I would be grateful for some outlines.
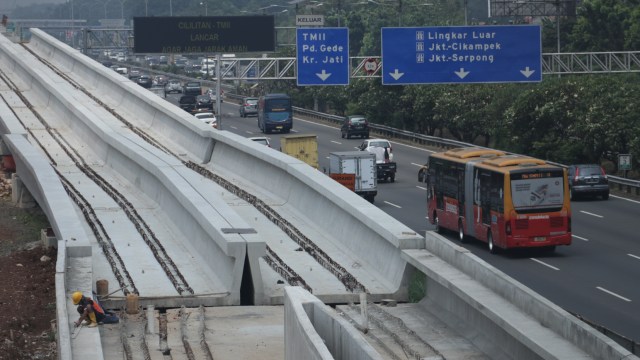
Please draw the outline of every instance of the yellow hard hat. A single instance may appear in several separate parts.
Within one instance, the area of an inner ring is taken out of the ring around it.
[[[74,305],[76,305],[81,301],[82,297],[83,297],[82,292],[78,291],[77,291],[73,293],[71,297]]]

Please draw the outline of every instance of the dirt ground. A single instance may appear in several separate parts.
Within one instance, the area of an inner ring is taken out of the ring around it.
[[[11,203],[10,188],[4,174],[0,173],[3,179],[0,185],[0,360],[45,359],[56,359],[56,322],[55,285],[54,278],[55,274],[56,248],[42,248],[40,240],[40,233],[42,229],[49,227],[46,217],[39,208],[21,209]]]

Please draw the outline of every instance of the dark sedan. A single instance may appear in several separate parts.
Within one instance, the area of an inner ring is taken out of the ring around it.
[[[196,98],[196,108],[199,109],[213,110],[213,102],[211,98],[207,95],[198,95]]]
[[[193,113],[196,109],[196,103],[197,101],[196,96],[192,95],[183,95],[179,100],[179,105],[182,109],[191,113]]]

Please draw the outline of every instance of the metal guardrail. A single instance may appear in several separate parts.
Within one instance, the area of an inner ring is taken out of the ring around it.
[[[421,134],[398,129],[387,126],[369,123],[370,128],[377,133],[385,136],[410,142],[416,144],[445,149],[456,147],[466,147],[475,145],[459,141]],[[640,181],[609,175],[608,176],[609,182],[620,191],[640,196]],[[294,112],[303,116],[331,122],[337,124],[341,124],[344,118],[341,116],[332,115],[302,108],[294,107]],[[567,167],[565,164],[553,163],[563,167]]]

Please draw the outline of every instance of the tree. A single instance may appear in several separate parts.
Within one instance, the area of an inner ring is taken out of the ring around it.
[[[620,51],[625,50],[625,35],[626,29],[629,25],[633,1],[607,0],[585,0],[584,4],[579,8],[577,21],[570,36],[571,42],[570,50],[574,51]]]

